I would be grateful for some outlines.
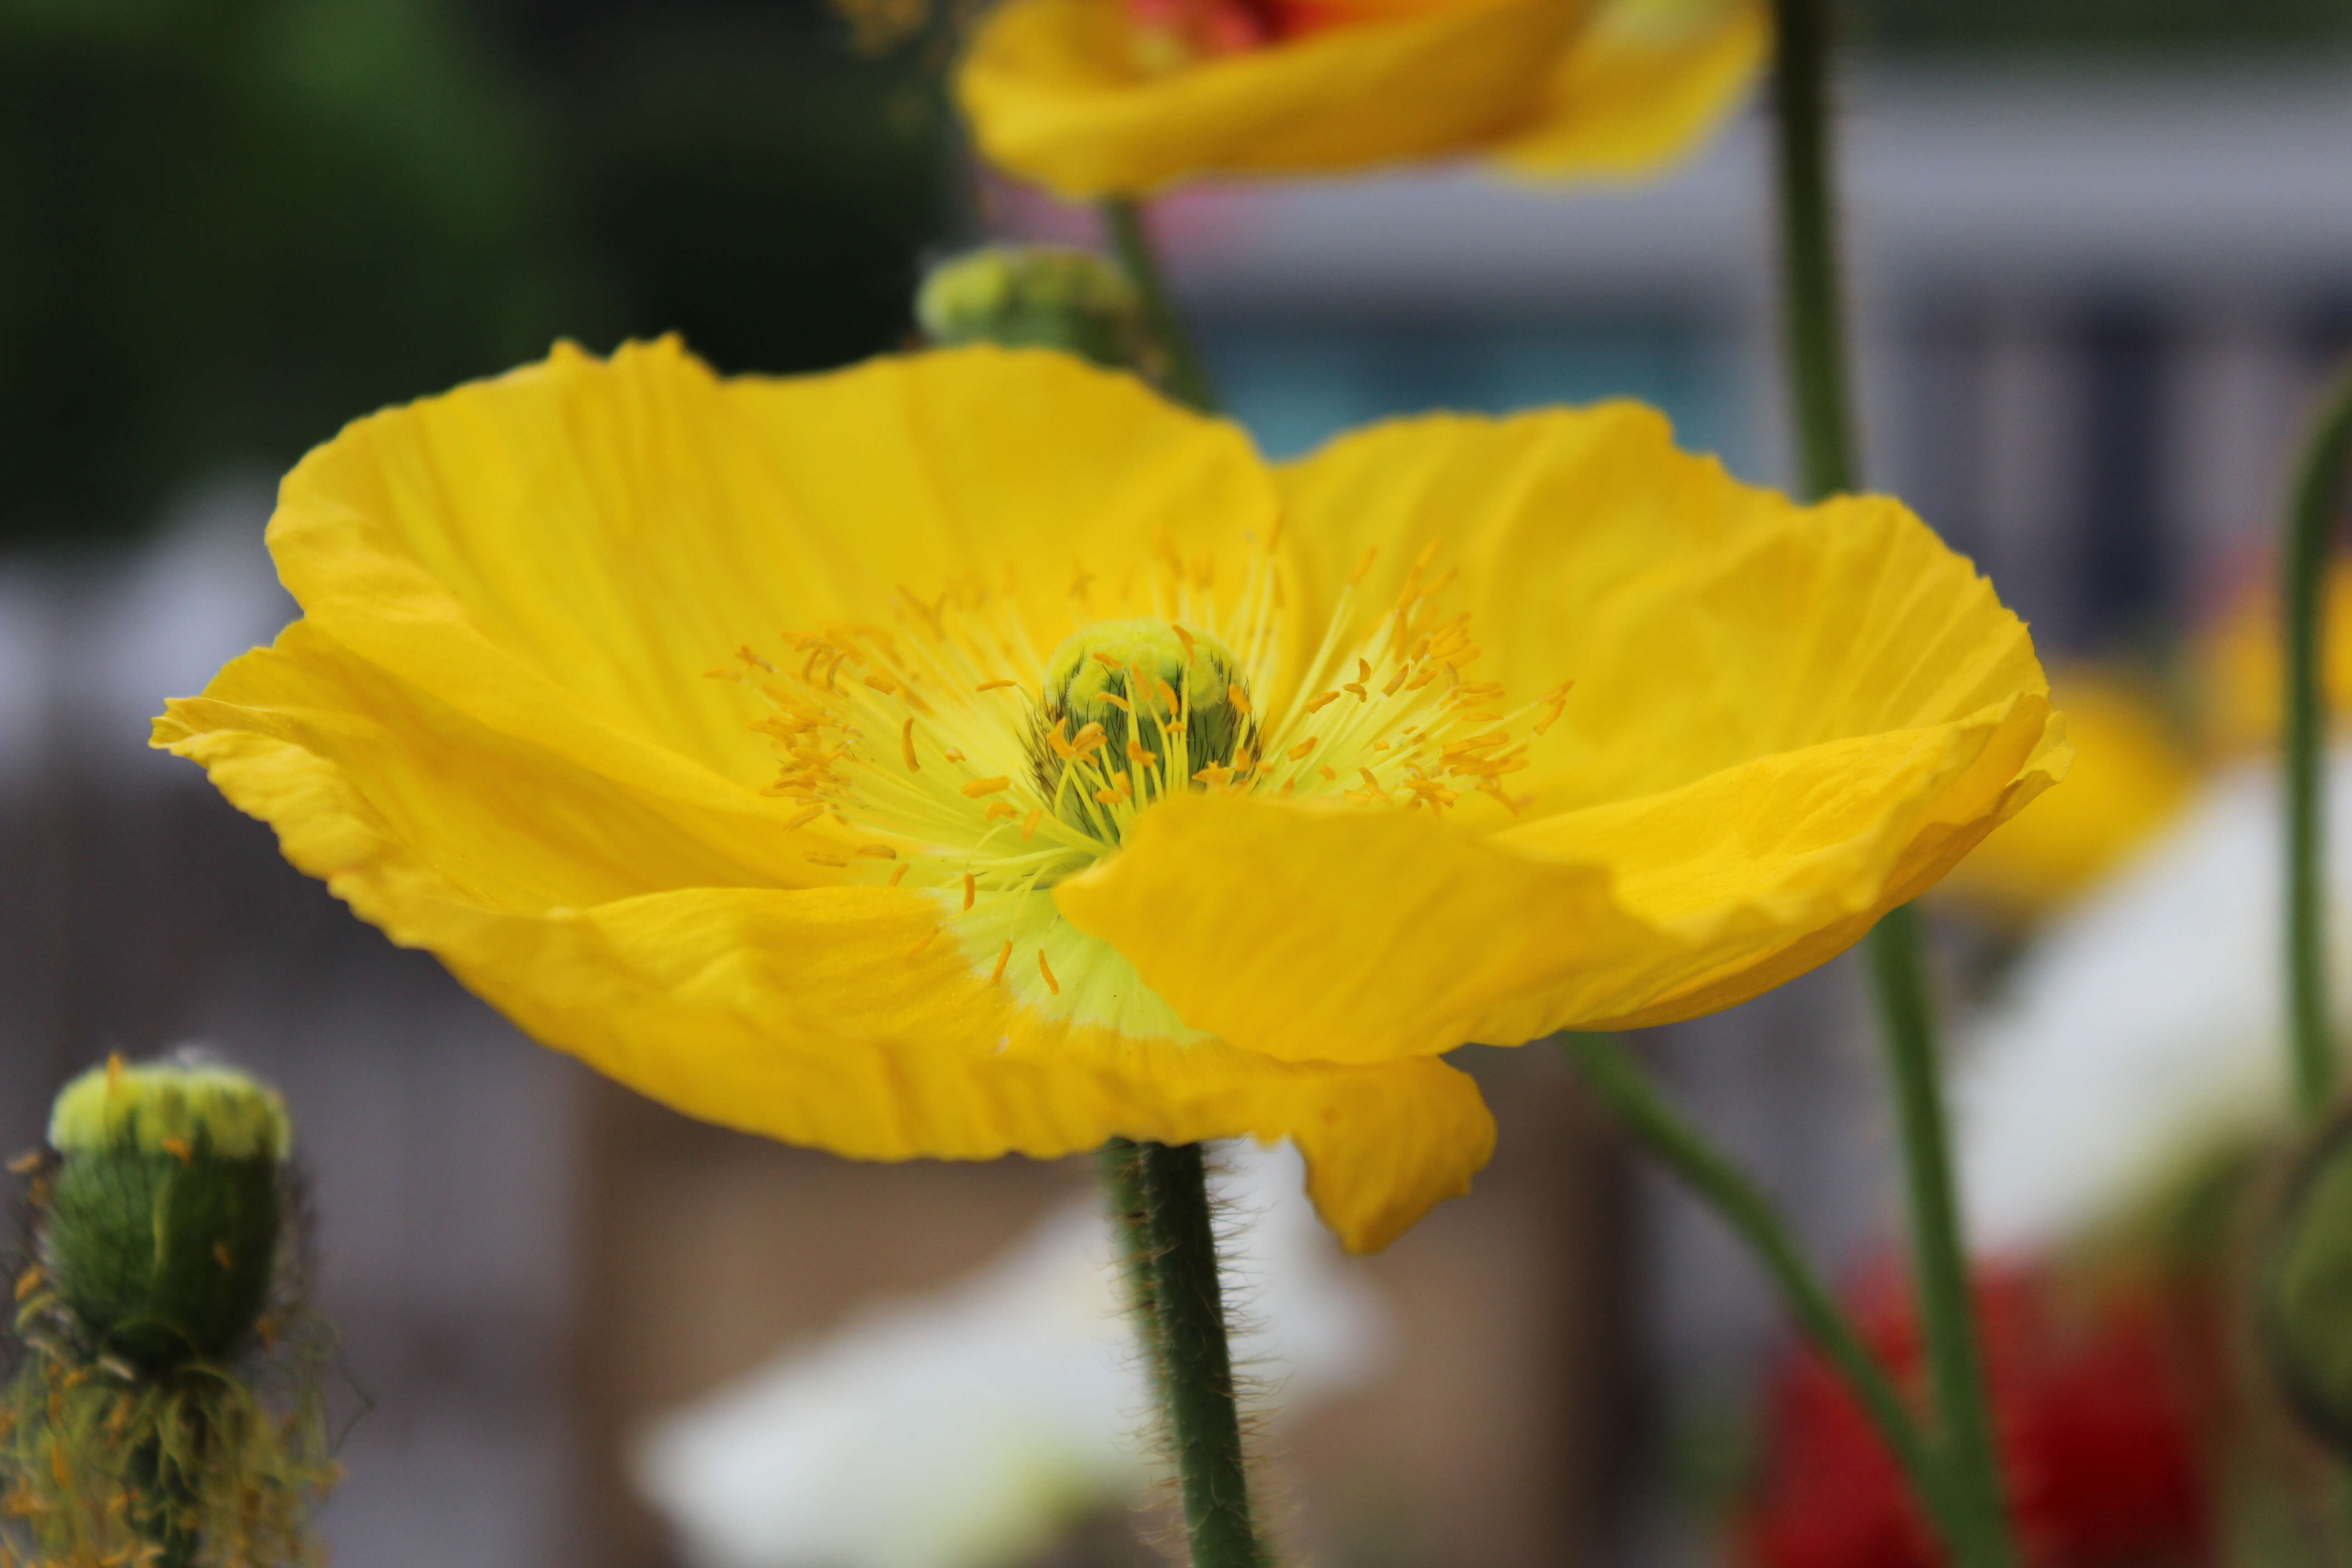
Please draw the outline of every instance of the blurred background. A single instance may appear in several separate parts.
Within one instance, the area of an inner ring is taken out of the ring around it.
[[[278,1079],[293,1103],[316,1187],[326,1304],[342,1330],[350,1478],[327,1522],[344,1566],[656,1568],[686,1561],[677,1535],[633,1489],[630,1448],[647,1422],[892,1300],[969,1275],[1087,1184],[1085,1164],[865,1167],[686,1123],[528,1044],[439,971],[351,919],[186,765],[143,751],[147,717],[291,616],[259,543],[275,474],[351,416],[536,357],[558,336],[595,347],[673,330],[726,371],[814,370],[903,344],[922,263],[980,235],[1087,238],[1087,216],[968,171],[928,44],[871,57],[816,0],[0,0],[0,1138],[32,1144],[54,1088],[92,1059],[202,1039]],[[1856,4],[1844,154],[1870,471],[1979,561],[2053,659],[2154,659],[2258,572],[2313,387],[2352,340],[2352,12],[2328,0],[1873,0]],[[1281,1431],[1282,1522],[1316,1562],[1386,1568],[1713,1562],[1723,1492],[1752,1443],[1751,1394],[1782,1332],[1775,1310],[1727,1238],[1619,1149],[1554,1052],[1469,1052],[1504,1121],[1501,1156],[1477,1187],[1361,1270],[1390,1329],[1360,1374]],[[1171,265],[1232,406],[1276,456],[1382,414],[1638,395],[1748,478],[1783,477],[1763,124],[1746,113],[1671,178],[1626,189],[1546,190],[1460,171],[1186,193],[1161,215]],[[1844,962],[1744,1008],[1643,1042],[1687,1103],[1758,1164],[1832,1268],[1860,1268],[1890,1232],[1863,994]],[[1043,1563],[1151,1562],[1148,1522],[1079,1515]],[[1953,910],[1939,918],[1957,986],[2011,939]]]

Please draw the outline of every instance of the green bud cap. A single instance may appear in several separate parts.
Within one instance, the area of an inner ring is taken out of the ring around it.
[[[1137,369],[1148,356],[1141,302],[1133,283],[1114,263],[1089,251],[1055,247],[987,247],[934,266],[919,290],[916,308],[918,321],[928,340],[943,346],[983,342],[1063,350],[1112,369]]]
[[[125,1064],[115,1058],[72,1079],[55,1100],[48,1132],[49,1144],[62,1154],[131,1148],[152,1153],[200,1151],[218,1158],[286,1160],[291,1152],[291,1125],[279,1094],[248,1075],[220,1065]]]
[[[1245,744],[1254,748],[1256,731],[1240,661],[1220,639],[1151,618],[1098,623],[1068,637],[1048,658],[1037,714],[1038,732],[1030,748],[1041,787],[1065,820],[1091,832],[1100,818],[1089,815],[1083,795],[1056,790],[1065,762],[1044,737],[1050,731],[1072,739],[1090,725],[1100,725],[1105,739],[1101,752],[1117,768],[1127,757],[1130,736],[1156,758],[1171,750],[1174,722],[1168,700],[1174,696],[1182,713],[1181,781],[1188,783],[1204,767],[1231,764]]]
[[[98,1354],[113,1356],[149,1372],[226,1357],[254,1331],[273,1280],[284,1209],[280,1169],[291,1144],[290,1125],[278,1095],[253,1079],[226,1068],[155,1063],[130,1068],[116,1060],[77,1079],[61,1093],[53,1108],[50,1139],[60,1157],[37,1218],[42,1272]]]
[[[2352,1458],[2352,1121],[2338,1120],[2296,1169],[2275,1217],[2262,1263],[2259,1302],[2260,1335],[2266,1359],[2295,1409],[2315,1434],[2339,1452]]]

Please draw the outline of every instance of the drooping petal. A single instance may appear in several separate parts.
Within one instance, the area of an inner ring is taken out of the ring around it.
[[[942,910],[927,896],[892,888],[756,886],[759,866],[736,860],[595,772],[515,742],[298,624],[276,646],[230,665],[205,698],[176,703],[157,727],[157,742],[203,763],[233,804],[275,826],[287,857],[400,943],[431,949],[470,987],[536,1037],[688,1114],[859,1158],[1055,1156],[1093,1147],[1113,1133],[1172,1142],[1244,1135],[1293,1138],[1308,1159],[1317,1205],[1351,1247],[1380,1247],[1434,1203],[1464,1191],[1492,1149],[1493,1126],[1468,1077],[1435,1061],[1364,1068],[1277,1063],[1211,1039],[1144,1039],[1044,1014],[979,974],[957,942],[929,942]]]
[[[2077,753],[2064,789],[2003,826],[1958,865],[1944,891],[1980,911],[2018,922],[2046,915],[2084,893],[2146,847],[2187,804],[2195,784],[2195,764],[2158,704],[2135,682],[2118,674],[2084,669],[2060,675],[2053,695],[2067,715],[2067,741]]]
[[[562,347],[546,363],[356,422],[289,475],[268,536],[281,575],[312,623],[342,646],[494,730],[604,774],[618,787],[729,825],[790,816],[788,804],[757,799],[772,757],[745,729],[763,710],[741,688],[705,678],[747,642],[773,651],[779,633],[831,618],[881,619],[899,587],[929,595],[959,579],[1020,586],[1025,603],[1057,615],[1077,555],[1139,554],[1155,538],[1221,541],[1269,521],[1274,503],[1263,468],[1237,428],[1179,410],[1131,381],[1056,354],[978,349],[873,362],[831,376],[720,381],[673,341],[625,348],[607,363]]]
[[[1728,1006],[1820,963],[1858,939],[1882,912],[1922,890],[1996,822],[2045,785],[2049,708],[2040,694],[1951,724],[1836,742],[1758,759],[1673,791],[1554,816],[1485,838],[1413,814],[1334,810],[1236,797],[1171,801],[1145,815],[1119,854],[1056,889],[1057,903],[1075,924],[1112,942],[1185,1019],[1248,1048],[1287,1059],[1366,1063],[1442,1052],[1466,1040],[1514,1045],[1565,1027],[1624,1027],[1664,1022]],[[1230,892],[1198,875],[1206,864],[1250,868]]]
[[[1770,23],[1763,0],[1611,0],[1559,60],[1531,123],[1506,139],[1493,150],[1501,163],[1533,176],[1640,174],[1683,153],[1715,126],[1749,88],[1770,49]]]
[[[1446,154],[1484,144],[1522,122],[1550,87],[1554,67],[1591,8],[1590,0],[1470,0],[1381,19],[1344,23],[1295,40],[1201,61],[1157,76],[1139,72],[1131,58],[1130,24],[1120,0],[1009,0],[984,22],[958,76],[958,92],[986,157],[1071,199],[1150,193],[1189,174],[1331,172]]]

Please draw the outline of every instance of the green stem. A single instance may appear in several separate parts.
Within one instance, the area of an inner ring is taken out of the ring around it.
[[[1141,208],[1133,198],[1110,197],[1101,203],[1103,218],[1112,247],[1140,294],[1148,329],[1160,350],[1162,361],[1159,379],[1169,395],[1200,411],[1215,412],[1219,402],[1171,292]]]
[[[2287,952],[2292,1079],[2297,1110],[2307,1121],[2324,1114],[2333,1095],[2336,1064],[2330,1032],[2326,949],[2324,778],[2326,714],[2322,674],[2325,635],[2324,590],[2328,563],[2344,518],[2348,466],[2352,466],[2352,372],[2335,386],[2306,446],[2293,500],[2284,559],[2284,602],[2286,631],[2285,701]]]
[[[1948,1530],[1951,1510],[1941,1470],[1927,1439],[1882,1367],[1804,1257],[1777,1208],[1759,1188],[1658,1092],[1617,1037],[1602,1033],[1565,1036],[1563,1043],[1622,1124],[1711,1205],[1748,1247],[1777,1286],[1801,1330],[1843,1377],[1910,1480],[1930,1517]]]
[[[1145,1207],[1158,1336],[1158,1366],[1194,1568],[1263,1568],[1264,1559],[1255,1532],[1231,1364],[1213,1219],[1200,1145],[1139,1144],[1137,1164]]]
[[[1963,1568],[2010,1568],[2015,1562],[1979,1354],[1951,1168],[1931,1005],[1916,917],[1899,908],[1881,920],[1870,941],[1891,1079],[1902,1125],[1921,1320],[1937,1413],[1938,1453],[1951,1500],[1946,1542]],[[1787,358],[1807,500],[1853,490],[1859,480],[1851,413],[1835,221],[1829,100],[1832,46],[1829,0],[1774,0],[1778,56],[1773,84],[1785,287]]]
[[[2002,1568],[2015,1562],[1978,1341],[1949,1147],[1934,1020],[1915,910],[1906,905],[1884,916],[1870,943],[1891,1086],[1895,1098],[1908,1192],[1914,1262],[1923,1334],[1939,1421],[1941,1446],[1959,1531],[1948,1542],[1961,1564]]]
[[[1112,1137],[1097,1154],[1097,1164],[1118,1247],[1128,1308],[1157,1390],[1161,1387],[1160,1334],[1153,1263],[1153,1251],[1143,1179],[1140,1145],[1122,1137]]]
[[[1829,116],[1830,32],[1829,0],[1774,0],[1778,53],[1772,83],[1784,289],[1786,361],[1800,445],[1801,485],[1808,500],[1853,490],[1858,483],[1850,403]]]

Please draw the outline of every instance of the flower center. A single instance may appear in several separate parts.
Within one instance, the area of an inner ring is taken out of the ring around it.
[[[804,858],[852,880],[937,890],[952,921],[994,929],[1010,918],[990,902],[1037,906],[1035,896],[1115,850],[1145,810],[1179,793],[1223,793],[1328,801],[1336,807],[1448,810],[1480,796],[1515,814],[1523,805],[1503,786],[1565,704],[1566,684],[1514,710],[1504,706],[1501,686],[1468,678],[1476,649],[1466,614],[1444,615],[1438,598],[1454,573],[1427,577],[1434,544],[1412,568],[1391,607],[1370,616],[1360,600],[1370,553],[1337,599],[1303,679],[1268,712],[1286,608],[1271,542],[1252,546],[1240,572],[1169,556],[1129,575],[1108,605],[1082,567],[1068,591],[1068,633],[1042,658],[1019,595],[965,583],[928,600],[900,589],[887,624],[843,622],[785,637],[789,653],[772,661],[746,646],[721,676],[751,687],[770,709],[752,727],[773,742],[779,769],[765,793],[799,804],[784,826],[803,838]],[[1047,899],[1015,925],[1055,924]],[[1059,995],[1046,947],[1040,946],[1041,977]],[[1000,979],[1017,930],[996,958]]]

